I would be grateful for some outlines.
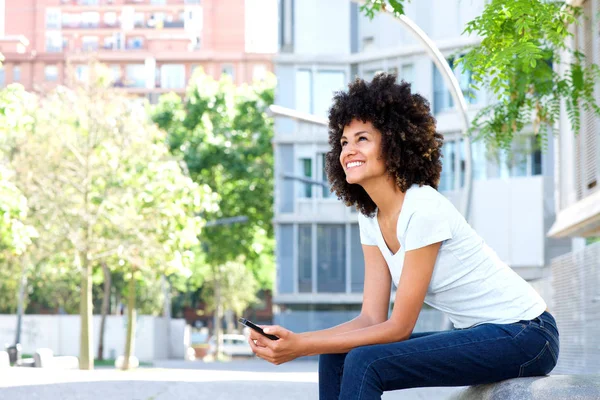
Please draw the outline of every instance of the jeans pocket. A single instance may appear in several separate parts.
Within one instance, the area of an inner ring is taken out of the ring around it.
[[[546,341],[545,345],[537,356],[531,360],[521,365],[519,375],[519,377],[527,377],[547,375],[556,366],[557,358],[548,341]]]

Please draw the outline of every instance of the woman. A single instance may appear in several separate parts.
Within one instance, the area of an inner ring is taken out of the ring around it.
[[[504,263],[497,256],[474,231],[451,203],[437,191],[442,165],[440,160],[443,137],[438,133],[427,101],[418,94],[411,94],[410,85],[404,82],[397,84],[394,75],[378,74],[371,83],[358,79],[350,84],[348,92],[336,92],[329,116],[331,150],[327,156],[327,173],[333,189],[342,201],[359,209],[359,223],[365,263],[364,298],[360,315],[353,320],[327,330],[297,334],[278,326],[265,327],[266,332],[282,338],[274,342],[252,332],[249,342],[256,355],[277,365],[305,355],[319,355],[319,391],[321,399],[380,399],[383,391],[430,386],[461,386],[494,382],[511,378],[545,375],[556,366],[559,349],[558,333],[555,320],[547,310],[545,302],[532,287]],[[454,330],[412,334],[413,329],[424,302],[446,314],[454,325]],[[389,295],[392,281],[398,287],[392,313],[388,319]]]

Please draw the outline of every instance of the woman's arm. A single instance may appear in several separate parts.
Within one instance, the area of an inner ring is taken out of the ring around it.
[[[254,353],[260,357],[276,365],[289,361],[301,356],[334,353],[345,353],[354,348],[367,345],[389,343],[405,340],[410,336],[418,318],[431,278],[441,243],[441,241],[430,245],[406,252],[403,269],[396,294],[395,303],[391,318],[365,328],[334,335],[310,335],[303,337],[279,326],[269,326],[264,329],[266,333],[273,334],[281,339],[275,341],[266,339],[257,334],[251,333],[249,343]],[[389,285],[385,293],[389,293]],[[378,298],[382,298],[381,293]]]
[[[329,353],[345,353],[356,347],[368,345],[388,343],[405,340],[410,336],[418,318],[431,278],[441,243],[439,242],[418,249],[406,252],[403,269],[398,287],[392,316],[386,321],[361,329],[332,336],[320,337],[308,337],[304,343],[304,355],[313,355]]]
[[[352,320],[339,325],[332,328],[316,331],[301,333],[299,335],[306,338],[329,337],[364,328],[383,322],[387,319],[390,300],[389,295],[391,288],[391,278],[387,264],[378,247],[369,245],[362,245],[365,268],[365,275],[363,293],[363,301],[360,315]]]
[[[333,336],[347,332],[360,329],[365,328],[372,325],[371,321],[368,320],[368,318],[361,314],[355,318],[349,321],[333,327],[331,328],[315,331],[300,333],[298,335],[304,338],[309,338]]]

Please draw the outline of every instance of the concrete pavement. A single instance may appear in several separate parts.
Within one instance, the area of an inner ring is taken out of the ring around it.
[[[237,360],[226,363],[214,363],[174,361],[156,361],[154,367],[125,372],[112,369],[98,369],[94,371],[55,371],[51,369],[13,368],[0,370],[0,400],[25,399],[72,400],[143,400],[190,399],[231,400],[235,399],[260,400],[301,400],[318,399],[317,372],[317,362],[300,360],[277,366],[272,365],[259,359]],[[384,393],[383,400],[446,400],[457,388],[424,388]]]

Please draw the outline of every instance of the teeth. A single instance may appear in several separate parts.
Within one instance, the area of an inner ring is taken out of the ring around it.
[[[363,162],[358,161],[356,162],[352,162],[347,164],[347,168],[350,168],[359,166],[365,163]]]

